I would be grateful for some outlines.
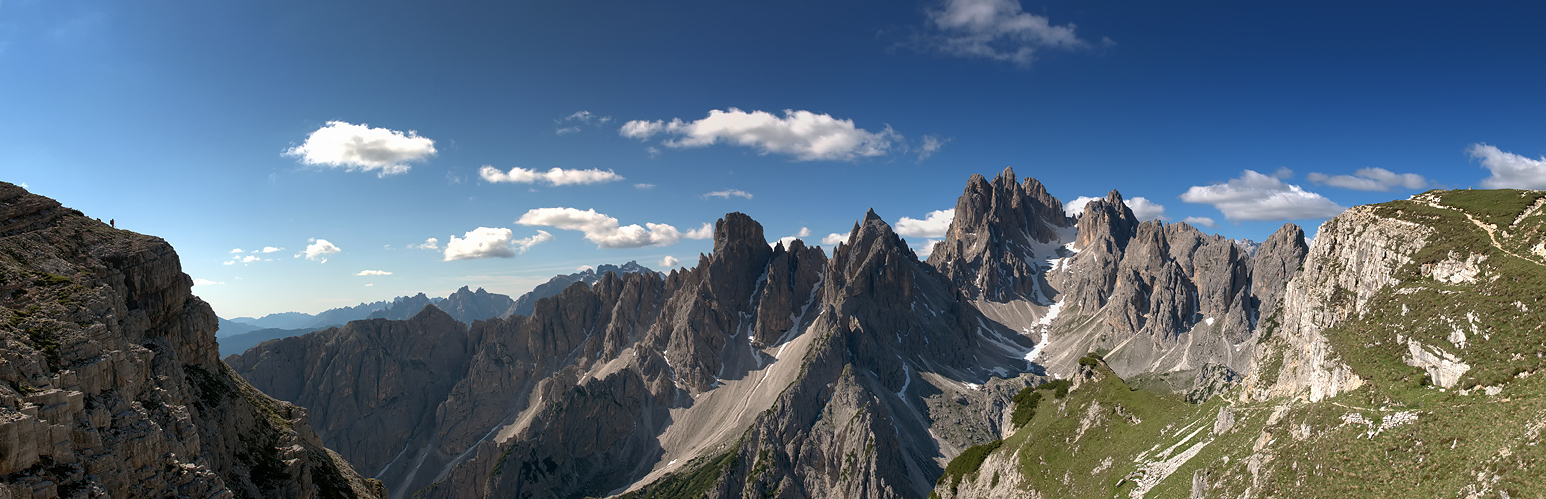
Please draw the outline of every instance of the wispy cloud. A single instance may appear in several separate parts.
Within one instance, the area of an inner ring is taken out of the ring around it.
[[[426,239],[423,243],[417,244],[412,244],[408,246],[411,249],[440,250],[439,241],[437,238],[432,237]]]
[[[197,278],[193,281],[195,286],[221,285],[226,284],[223,282],[215,281],[201,278]]]
[[[752,199],[753,195],[745,191],[734,189],[724,189],[726,190],[715,191],[703,194],[702,197],[707,198],[716,197],[722,199],[727,199],[731,197],[738,197],[746,199]]]
[[[563,135],[580,132],[584,128],[590,126],[600,126],[612,121],[612,117],[608,116],[601,116],[586,110],[582,110],[554,121],[557,127],[555,131],[558,135]]]
[[[611,170],[589,169],[564,169],[555,167],[545,171],[531,170],[515,167],[507,172],[485,165],[479,171],[481,177],[484,181],[492,183],[511,183],[534,184],[539,183],[557,186],[603,183],[625,179]]]
[[[1309,173],[1306,179],[1315,184],[1356,190],[1373,191],[1388,191],[1396,187],[1400,187],[1408,189],[1423,189],[1430,185],[1429,180],[1418,174],[1413,173],[1399,174],[1380,168],[1365,168],[1356,171],[1353,175],[1331,175],[1315,172]]]
[[[1194,226],[1202,226],[1212,228],[1216,228],[1217,224],[1214,219],[1207,217],[1197,217],[1193,216],[1191,217],[1187,217],[1181,221]]]
[[[937,8],[927,10],[927,29],[916,42],[923,48],[954,56],[989,59],[1029,67],[1041,51],[1052,50],[1072,51],[1091,48],[1097,45],[1078,37],[1075,24],[1054,24],[1048,17],[1025,12],[1018,0],[945,0]],[[1099,45],[1105,46],[1114,44],[1108,39],[1102,39]]]
[[[363,270],[354,275],[359,276],[386,276],[394,274],[390,271],[376,270]]]

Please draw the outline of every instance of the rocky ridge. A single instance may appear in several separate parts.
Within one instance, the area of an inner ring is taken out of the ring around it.
[[[309,425],[307,411],[258,392],[218,360],[215,336],[218,320],[208,305],[191,294],[192,280],[182,272],[176,252],[161,239],[112,228],[12,184],[0,183],[0,340],[0,480],[0,496],[31,497],[159,496],[234,497],[384,497],[380,483],[361,478],[348,463],[324,447]]]

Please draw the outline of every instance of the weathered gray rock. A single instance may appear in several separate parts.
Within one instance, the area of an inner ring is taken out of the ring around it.
[[[0,382],[0,496],[225,497],[384,497],[380,484],[362,479],[345,461],[324,447],[309,426],[306,411],[259,393],[218,360],[214,333],[219,322],[208,305],[191,294],[192,280],[181,271],[176,252],[162,239],[114,229],[11,184],[0,182],[0,316]]]

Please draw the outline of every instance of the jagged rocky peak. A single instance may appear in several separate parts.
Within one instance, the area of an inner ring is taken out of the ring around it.
[[[1043,303],[1051,291],[1036,277],[1044,270],[1031,261],[1057,258],[1057,247],[1067,242],[1062,240],[1071,235],[1074,220],[1064,213],[1062,203],[1048,193],[1043,185],[1033,177],[1020,181],[1012,169],[1007,168],[990,182],[980,175],[972,175],[956,206],[954,218],[944,240],[935,247],[928,260],[930,264],[944,273],[968,296],[1003,301],[1024,297]]]
[[[1270,317],[1277,309],[1289,281],[1298,274],[1309,250],[1303,229],[1295,224],[1287,223],[1255,248],[1251,263],[1252,295],[1258,310],[1253,322]]]
[[[794,239],[786,248],[782,242],[775,245],[768,266],[757,313],[757,324],[754,330],[755,342],[765,345],[772,344],[787,336],[797,326],[796,322],[817,300],[817,293],[822,283],[827,257],[819,247],[806,246],[802,240]]]
[[[1080,229],[1077,244],[1080,249],[1090,248],[1092,244],[1101,244],[1105,246],[1108,253],[1125,248],[1127,243],[1136,233],[1138,222],[1131,209],[1125,205],[1122,195],[1113,188],[1105,198],[1093,200],[1086,204],[1079,219]]]
[[[762,225],[745,214],[732,211],[716,222],[714,234],[714,248],[708,268],[711,289],[716,296],[734,300],[731,304],[736,312],[747,312],[750,307],[749,299],[753,294],[765,267],[772,254],[772,248],[767,244]]]

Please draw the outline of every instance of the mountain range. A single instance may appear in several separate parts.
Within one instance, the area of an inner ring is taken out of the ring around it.
[[[761,225],[742,213],[728,213],[714,225],[713,250],[693,266],[668,272],[607,272],[531,302],[531,313],[461,321],[500,308],[496,295],[460,289],[459,307],[421,306],[407,318],[375,318],[261,344],[213,365],[212,327],[179,327],[154,350],[232,373],[291,409],[290,428],[337,451],[339,479],[355,496],[390,492],[390,497],[874,497],[1532,497],[1544,494],[1546,388],[1535,375],[1546,361],[1546,244],[1546,191],[1431,191],[1403,200],[1352,208],[1321,225],[1312,244],[1290,223],[1256,246],[1204,233],[1188,224],[1138,220],[1115,190],[1071,217],[1041,183],[1006,170],[995,178],[970,177],[944,240],[922,261],[873,209],[829,252],[796,239],[769,245]],[[7,272],[41,276],[21,288],[55,306],[43,314],[6,302],[14,344],[40,367],[0,376],[11,382],[6,401],[24,401],[40,383],[70,384],[38,376],[61,350],[28,321],[112,316],[111,307],[71,316],[49,287],[103,276],[100,270],[56,277],[49,259],[10,255]],[[107,487],[108,479],[11,466],[29,480]],[[51,233],[56,245],[82,221],[66,215],[66,228],[5,229],[6,241]],[[38,401],[6,402],[25,424],[58,424],[59,417],[28,416],[25,407],[50,407]],[[226,439],[219,421],[194,419],[189,425]]]

